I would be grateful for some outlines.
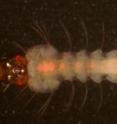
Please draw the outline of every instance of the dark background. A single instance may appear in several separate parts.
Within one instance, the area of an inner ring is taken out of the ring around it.
[[[24,54],[26,53],[27,49],[37,44],[48,43],[44,41],[46,37],[49,43],[55,47],[59,52],[65,51],[69,51],[73,52],[82,50],[83,49],[87,50],[87,52],[91,52],[97,49],[102,49],[104,53],[117,48],[117,3],[111,0],[91,0],[93,1],[85,0],[44,0],[25,0],[15,1],[0,1],[0,56],[9,58],[17,53]],[[41,107],[46,101],[50,94],[36,94],[36,96],[32,98],[32,96],[35,94],[27,88],[22,91],[23,88],[12,85],[4,92],[2,84],[1,86],[0,95],[0,124],[62,124],[117,124],[117,85],[105,80],[101,83],[97,84],[90,80],[83,84],[83,83],[77,80],[75,80],[71,82],[65,81],[61,82],[61,86],[59,88],[54,94],[50,103],[49,104],[47,109],[41,117],[38,113]],[[72,83],[75,88],[75,95],[71,105],[67,111],[64,110],[68,104],[70,96],[72,92]],[[41,29],[45,32],[42,38],[40,33],[40,31],[33,30],[35,26]]]

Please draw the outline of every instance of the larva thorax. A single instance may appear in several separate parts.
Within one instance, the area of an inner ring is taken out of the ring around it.
[[[92,79],[95,82],[99,83],[104,79],[106,79],[112,82],[117,82],[117,64],[116,66],[117,60],[117,52],[116,50],[109,52],[104,55],[101,50],[97,50],[93,52],[87,54],[87,53],[88,52],[84,51],[77,52],[73,54],[69,52],[64,52],[62,53],[57,51],[53,46],[42,45],[31,48],[27,53],[26,56],[28,63],[27,67],[29,78],[28,82],[28,86],[33,90],[37,92],[49,92],[54,90],[57,89],[60,84],[61,80],[68,80],[72,81],[75,78],[79,79],[82,82],[86,82],[88,78]]]

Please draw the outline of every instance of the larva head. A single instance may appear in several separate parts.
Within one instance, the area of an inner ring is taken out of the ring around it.
[[[8,82],[13,83],[14,83],[20,86],[24,85],[27,81],[27,76],[28,78],[26,68],[27,62],[25,58],[25,57],[18,55],[15,56],[15,57],[6,62],[6,74]]]

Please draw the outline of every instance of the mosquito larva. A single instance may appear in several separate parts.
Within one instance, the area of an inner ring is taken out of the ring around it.
[[[17,55],[11,59],[3,60],[0,61],[0,79],[1,81],[5,81],[9,83],[14,83],[18,85],[19,86],[26,85],[30,88],[29,89],[35,92],[44,93],[52,92],[59,88],[60,83],[61,85],[61,80],[67,80],[71,81],[77,78],[79,80],[83,83],[86,83],[88,79],[90,79],[97,83],[100,83],[105,79],[112,82],[112,83],[116,83],[117,81],[117,50],[113,50],[109,52],[105,53],[103,53],[100,49],[96,50],[93,52],[89,53],[84,50],[78,52],[72,53],[74,52],[58,52],[53,46],[44,44],[46,45],[37,45],[27,50],[25,54],[25,56]]]

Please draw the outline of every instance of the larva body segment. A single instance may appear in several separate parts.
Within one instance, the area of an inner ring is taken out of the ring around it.
[[[104,68],[108,68],[105,70],[107,70],[106,75],[107,75],[106,79],[114,83],[117,83],[117,50],[114,50],[112,51],[108,53],[107,52],[107,56],[105,62],[106,67]]]
[[[76,62],[74,63],[75,65],[74,69],[76,73],[75,74],[77,79],[78,79],[82,82],[86,82],[88,74],[88,69],[86,69],[86,62],[88,61],[88,57],[86,53],[86,51],[82,50],[84,51],[81,51],[77,53],[76,54]]]
[[[102,68],[100,65],[101,65],[102,60],[104,60],[104,58],[102,54],[102,51],[101,50],[97,50],[93,52],[90,54],[90,59],[89,59],[91,64],[92,61],[94,65],[91,65],[95,67],[93,67],[88,70],[89,72],[89,76],[94,82],[99,83],[103,80],[102,79],[103,75],[101,73],[103,69]]]
[[[46,72],[44,73],[40,71],[38,71],[38,66],[41,67],[40,63],[46,62],[48,63],[50,61],[56,61],[57,51],[51,46],[36,46],[29,50],[27,54],[26,53],[26,57],[28,61],[27,70],[28,68],[28,74],[29,78],[28,83],[29,88],[30,88],[35,91],[38,92],[46,92],[54,90],[58,87],[59,83],[58,79],[57,81],[57,76],[55,68],[54,71],[47,73]],[[43,67],[42,69],[44,70]]]
[[[73,78],[75,74],[74,70],[74,66],[75,58],[71,53],[64,53],[59,56],[61,56],[59,61],[58,62],[58,69],[56,70],[59,70],[59,73],[58,73],[60,76],[61,77],[65,80],[70,80],[70,82]],[[61,67],[62,66],[64,67]]]
[[[101,50],[97,50],[91,53],[87,54],[86,51],[84,51],[76,52],[75,54],[69,53],[71,52],[60,53],[53,47],[52,46],[42,45],[43,46],[38,46],[34,47],[27,52],[26,56],[28,63],[27,68],[29,77],[28,84],[29,88],[30,88],[36,92],[50,92],[55,90],[59,87],[61,80],[72,80],[75,78],[79,79],[82,82],[86,82],[88,78],[92,79],[95,82],[100,83],[103,79],[103,77],[108,80],[112,82],[117,82],[117,52],[116,50],[109,52],[104,55],[103,54]]]

